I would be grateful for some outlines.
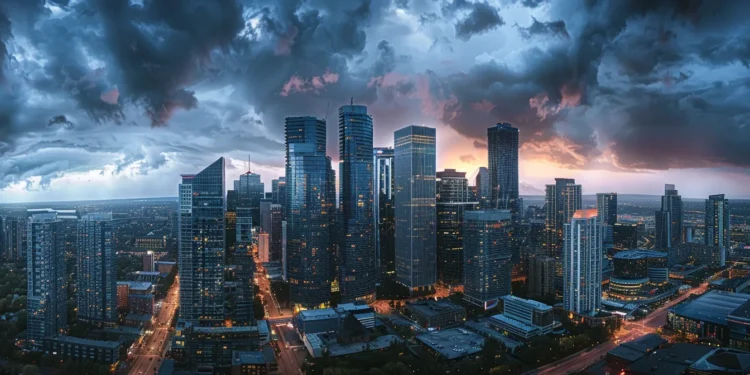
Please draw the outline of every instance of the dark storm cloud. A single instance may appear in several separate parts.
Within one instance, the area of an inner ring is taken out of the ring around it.
[[[522,36],[528,39],[537,36],[545,37],[550,36],[554,36],[566,38],[570,38],[566,28],[565,22],[561,20],[555,21],[541,22],[532,17],[532,24],[528,27],[519,27]]]
[[[625,168],[657,168],[701,166],[725,164],[750,166],[750,158],[739,157],[733,145],[744,137],[746,117],[740,114],[750,112],[750,105],[735,99],[738,87],[693,84],[680,88],[693,81],[690,64],[699,63],[717,67],[747,62],[748,31],[745,22],[750,7],[743,3],[689,2],[680,3],[596,1],[554,3],[549,16],[561,21],[545,22],[533,20],[531,26],[519,30],[523,36],[547,36],[548,44],[543,47],[531,47],[526,50],[519,68],[511,68],[496,62],[480,63],[464,73],[441,77],[443,94],[454,97],[452,103],[444,107],[442,120],[466,136],[483,140],[486,126],[494,121],[507,121],[519,126],[525,152],[547,156],[552,160],[569,167],[590,168],[605,146],[611,144],[615,160]],[[654,127],[665,137],[671,126],[673,139],[699,139],[708,126],[708,121],[713,122],[711,136],[717,138],[698,147],[670,147],[671,157],[658,144],[648,130]],[[608,111],[617,114],[617,126],[592,119],[593,114],[606,115]],[[712,94],[690,99],[691,91],[709,86]],[[704,115],[688,119],[684,117],[692,111]],[[720,103],[735,110],[717,111]],[[552,34],[566,36],[570,38],[554,38]],[[600,82],[600,70],[607,79]],[[731,139],[733,132],[741,136]],[[731,147],[721,147],[724,141]]]
[[[470,13],[458,21],[455,26],[456,36],[460,39],[465,40],[469,40],[472,36],[482,34],[492,30],[505,24],[497,9],[485,2],[478,2],[470,5]]]

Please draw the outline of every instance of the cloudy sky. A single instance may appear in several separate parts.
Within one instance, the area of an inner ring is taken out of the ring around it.
[[[228,181],[248,169],[247,156],[252,153],[252,170],[261,173],[270,190],[270,180],[283,174],[283,120],[290,115],[328,116],[328,154],[338,160],[336,110],[351,100],[368,106],[375,122],[375,146],[393,145],[393,130],[413,123],[438,128],[438,168],[457,168],[473,176],[479,166],[486,165],[486,128],[502,120],[521,129],[521,194],[537,194],[556,177],[575,177],[587,194],[602,192],[661,194],[664,183],[674,183],[687,198],[725,192],[731,198],[750,197],[750,6],[742,1],[723,1],[457,0],[1,0],[0,5],[0,202],[175,196],[180,173],[195,173],[220,156],[227,157]]]

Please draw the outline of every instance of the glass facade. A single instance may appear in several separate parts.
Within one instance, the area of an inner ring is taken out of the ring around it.
[[[555,178],[555,185],[546,185],[545,198],[545,207],[546,211],[544,245],[547,255],[556,258],[556,274],[555,289],[559,296],[563,288],[562,281],[563,263],[561,258],[562,254],[563,236],[563,226],[568,223],[576,211],[581,209],[582,205],[582,189],[581,185],[576,185],[574,179],[560,178]]]
[[[393,148],[373,148],[374,162],[374,203],[373,207],[375,227],[375,244],[376,260],[378,261],[381,274],[381,277],[391,276],[395,274],[395,238],[394,183],[394,152]]]
[[[28,314],[27,323],[27,344],[33,349],[41,349],[44,338],[61,333],[67,322],[67,281],[65,258],[65,246],[63,238],[62,222],[55,212],[34,214],[30,218],[27,225],[27,310]]]
[[[464,214],[463,238],[464,248],[464,298],[467,302],[486,309],[494,307],[500,298],[511,293],[511,273],[512,215],[509,210],[486,210],[482,211],[471,211]]]
[[[730,213],[729,200],[725,198],[724,194],[712,195],[705,202],[705,244],[711,246],[728,249],[730,245]]]
[[[261,176],[249,171],[241,176],[237,185],[238,197],[238,207],[249,208],[252,219],[252,223],[257,226],[261,224],[260,215],[260,202],[265,196],[264,185],[261,181]]]
[[[409,288],[412,292],[432,288],[437,281],[436,254],[436,132],[434,128],[419,126],[409,126],[396,131],[394,135],[395,153],[394,159],[395,169],[395,211],[396,245],[395,249],[396,269],[396,280]]]
[[[491,198],[490,190],[490,177],[489,170],[485,167],[480,167],[478,171],[477,175],[475,179],[475,185],[477,194],[477,199],[482,209],[486,209],[490,208],[490,196]]]
[[[373,130],[372,117],[368,114],[366,106],[354,105],[346,105],[339,108],[339,150],[340,164],[339,171],[340,207],[337,228],[340,232],[338,252],[340,262],[339,269],[340,274],[339,279],[342,301],[351,302],[356,300],[373,301],[375,297],[375,287],[379,273],[377,268],[374,237],[373,186]]]
[[[77,271],[76,275],[77,289],[77,319],[99,325],[106,324],[117,324],[117,277],[116,254],[114,246],[114,236],[111,213],[87,214],[78,221],[77,246]]]
[[[285,124],[286,146],[286,263],[287,275],[290,285],[290,300],[295,308],[315,308],[330,303],[330,287],[332,280],[332,249],[331,224],[336,202],[331,200],[331,194],[336,189],[330,186],[333,174],[330,158],[325,157],[326,141],[326,121],[312,117],[288,117]]]
[[[683,205],[681,197],[673,184],[665,184],[665,192],[661,199],[661,210],[656,212],[655,216],[656,226],[655,247],[658,249],[667,249],[671,247],[682,243]]]
[[[469,196],[468,183],[465,172],[458,172],[452,169],[436,173],[437,234],[437,266],[438,280],[442,283],[448,285],[459,285],[463,283],[463,230],[464,212],[472,210],[478,203],[470,201]]]
[[[518,167],[519,130],[506,123],[499,123],[495,126],[487,129],[488,141],[488,151],[491,198],[491,204],[493,208],[510,210],[513,214],[517,214],[519,210],[518,203],[519,194],[518,179],[519,174]]]
[[[179,187],[180,201],[178,257],[180,281],[180,319],[195,322],[207,325],[220,325],[224,319],[224,276],[225,254],[225,158],[220,158],[197,175],[182,175],[182,183]]]

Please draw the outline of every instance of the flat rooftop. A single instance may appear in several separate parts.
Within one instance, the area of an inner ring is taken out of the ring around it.
[[[712,346],[679,343],[658,351],[632,364],[626,369],[625,373],[632,374],[682,375],[688,368],[688,367],[713,350]]]
[[[727,316],[743,304],[750,300],[750,294],[725,292],[726,291],[712,290],[691,301],[686,302],[671,309],[672,312],[680,316],[695,320],[713,323],[715,324],[726,325]]]
[[[94,340],[78,338],[70,336],[62,335],[58,335],[51,338],[51,339],[59,342],[96,347],[107,348],[112,349],[116,349],[120,347],[120,342],[114,341],[110,341]]]
[[[298,313],[299,318],[303,320],[319,320],[335,318],[339,317],[338,313],[332,308],[326,308],[322,309],[303,310]]]
[[[128,285],[129,289],[134,290],[142,291],[146,291],[152,288],[153,283],[149,282],[127,281],[125,282],[119,282],[117,283],[121,285],[124,284]]]
[[[669,341],[654,333],[651,333],[641,337],[621,344],[620,346],[626,347],[633,350],[636,350],[643,353],[647,353],[654,350],[660,346],[665,344]]]
[[[635,250],[627,250],[619,252],[612,257],[615,259],[632,259],[655,258],[667,258],[667,253],[658,251],[650,250],[637,249]]]
[[[419,335],[416,339],[428,346],[442,356],[449,360],[455,359],[480,352],[485,340],[482,336],[464,329],[456,328]]]
[[[503,314],[496,314],[498,315],[493,315],[490,319],[491,322],[500,323],[504,323],[508,325],[512,326],[525,332],[532,332],[539,329],[536,327],[534,327],[517,320],[507,317]]]
[[[448,301],[444,300],[439,301],[429,300],[424,300],[411,303],[407,301],[406,307],[413,309],[426,316],[434,316],[442,314],[442,313],[460,310],[465,310],[462,306],[454,304]]]
[[[548,310],[552,310],[552,307],[548,305],[538,301],[529,299],[525,299],[511,295],[506,295],[508,296],[501,297],[505,300],[518,301],[516,302],[524,303],[530,305],[539,310],[548,311]]]

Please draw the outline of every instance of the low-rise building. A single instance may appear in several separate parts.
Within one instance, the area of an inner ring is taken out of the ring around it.
[[[256,351],[260,349],[257,326],[223,327],[197,327],[188,325],[181,330],[182,338],[177,340],[183,347],[182,360],[191,366],[204,366],[225,368],[233,365],[233,351]]]
[[[417,341],[430,353],[450,361],[454,360],[480,352],[484,344],[485,340],[482,336],[461,328],[449,329],[420,335],[416,337]]]
[[[748,286],[750,286],[750,277],[744,277],[742,278],[736,278],[730,279],[722,278],[714,281],[709,284],[709,289],[721,290],[729,292],[740,293],[746,290]]]
[[[613,368],[624,368],[639,360],[668,343],[667,340],[656,334],[648,334],[639,338],[621,344],[607,353],[606,360]]]
[[[263,350],[255,351],[234,351],[232,354],[232,360],[231,375],[266,375],[278,370],[278,365],[271,347],[265,346]]]
[[[354,315],[366,328],[370,329],[374,328],[375,324],[375,312],[373,308],[368,305],[364,303],[346,303],[344,304],[339,304],[335,309],[341,317],[344,317],[350,313]]]
[[[44,345],[45,351],[49,354],[60,357],[64,360],[71,360],[82,361],[86,360],[109,364],[113,363],[119,360],[119,354],[121,343],[116,341],[106,341],[82,339],[64,335],[56,335],[44,340]]]
[[[677,333],[683,334],[689,338],[694,339],[709,337],[715,338],[725,344],[729,344],[730,332],[728,317],[732,316],[731,320],[739,323],[745,320],[750,320],[750,311],[747,307],[750,300],[750,294],[733,293],[715,290],[711,290],[696,298],[676,306],[669,310],[667,319],[669,327]]]
[[[459,305],[454,304],[447,300],[436,301],[429,299],[406,303],[406,309],[417,322],[421,325],[428,328],[435,328],[442,329],[451,327],[462,323],[466,317],[466,309]]]
[[[176,262],[170,261],[157,261],[156,264],[156,271],[157,271],[163,276],[165,276],[169,274],[176,265]]]
[[[299,312],[296,317],[296,326],[299,333],[301,335],[312,333],[331,332],[337,330],[339,325],[339,313],[331,308],[327,308],[321,309],[304,310]]]
[[[397,335],[383,335],[366,342],[360,342],[356,341],[347,343],[338,336],[340,335],[335,332],[329,332],[327,333],[314,333],[308,334],[303,337],[303,342],[309,354],[316,359],[324,356],[327,352],[330,357],[335,357],[344,356],[369,351],[379,350],[387,348],[402,341]]]
[[[552,307],[537,301],[527,300],[510,295],[502,297],[503,305],[503,313],[495,315],[490,318],[489,323],[493,328],[513,338],[524,340],[528,340],[536,336],[548,334],[552,332],[554,324],[554,313]]]
[[[702,357],[689,367],[688,375],[713,375],[744,374],[750,374],[750,353],[734,349],[716,348]]]
[[[627,375],[683,375],[687,373],[690,366],[715,348],[707,345],[684,344],[679,343],[661,349],[654,352],[635,362],[624,369],[619,373]]]

